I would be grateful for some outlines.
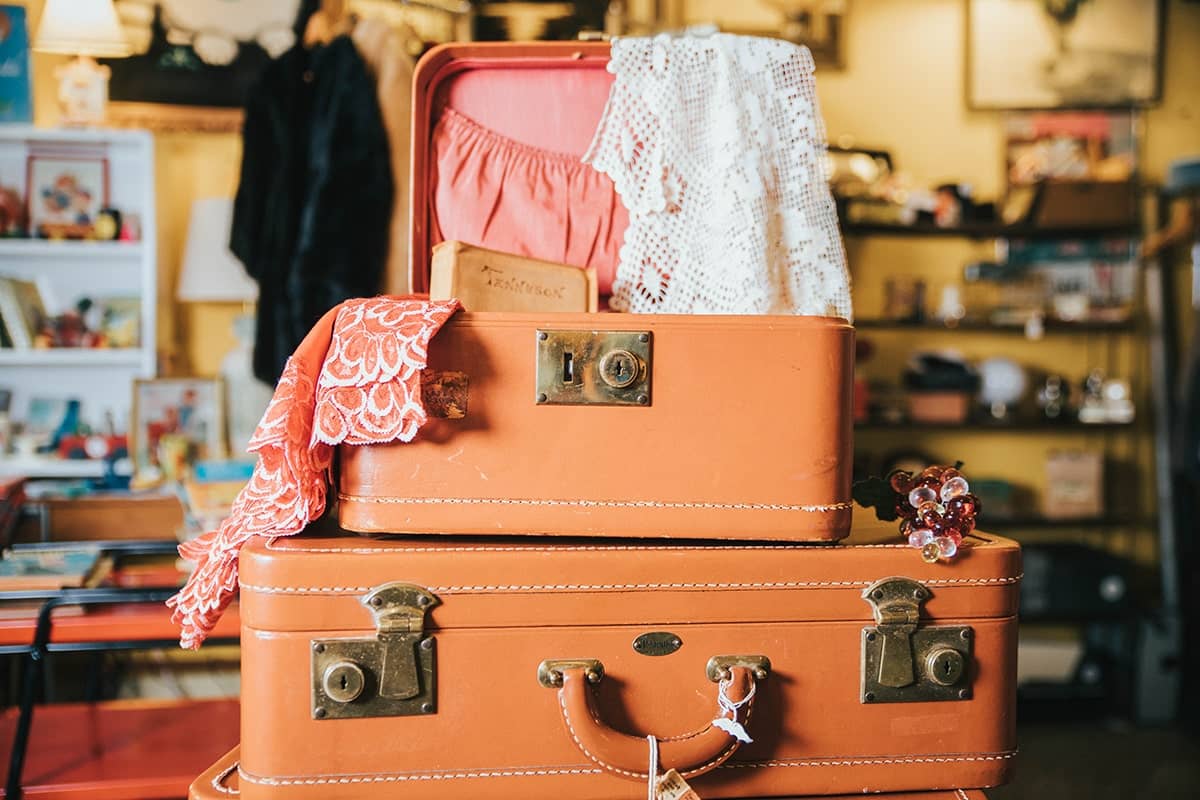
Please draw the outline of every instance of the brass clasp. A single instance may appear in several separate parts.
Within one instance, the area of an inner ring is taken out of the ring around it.
[[[379,586],[361,599],[374,618],[377,635],[367,638],[314,640],[312,644],[312,716],[317,719],[337,719],[430,714],[436,712],[436,661],[435,638],[424,634],[426,613],[440,602],[436,596],[419,586],[396,582]]]

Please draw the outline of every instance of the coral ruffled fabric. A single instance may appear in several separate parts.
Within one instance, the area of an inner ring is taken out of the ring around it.
[[[185,586],[167,602],[174,609],[172,620],[181,626],[181,646],[192,650],[200,645],[238,591],[238,559],[242,546],[254,536],[276,537],[296,534],[325,512],[328,474],[335,445],[410,441],[427,419],[421,396],[420,375],[426,365],[429,341],[460,306],[456,300],[434,302],[416,298],[377,297],[347,301],[326,314],[309,333],[287,363],[272,400],[248,448],[259,455],[253,475],[234,502],[230,515],[218,528],[180,546],[181,556],[198,564]]]

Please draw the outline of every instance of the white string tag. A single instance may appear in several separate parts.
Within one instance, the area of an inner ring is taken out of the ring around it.
[[[699,796],[678,773],[675,769],[669,769],[657,783],[657,800],[702,800]]]
[[[657,800],[658,776],[658,745],[656,737],[648,734],[647,739],[649,746],[648,789],[648,800]]]
[[[730,684],[730,680],[722,680],[719,684],[718,702],[720,715],[711,722],[714,726],[726,732],[742,743],[749,743],[753,741],[738,718],[740,708],[748,703],[754,697],[757,687],[757,683],[752,683],[750,690],[744,698],[736,703],[730,700],[727,694],[727,690]]]

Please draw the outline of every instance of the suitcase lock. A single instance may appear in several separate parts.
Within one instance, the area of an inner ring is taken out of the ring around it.
[[[396,582],[379,586],[361,599],[373,615],[377,632],[375,636],[367,638],[313,640],[311,648],[312,718],[320,720],[433,714],[436,710],[436,654],[434,637],[424,635],[426,612],[440,602],[436,596],[419,586]]]
[[[536,337],[537,344],[535,402],[541,405],[651,405],[652,356],[651,351],[652,333],[645,331],[537,330]]]
[[[920,607],[932,595],[928,588],[910,578],[892,577],[877,582],[864,590],[862,596],[871,605],[876,624],[862,629],[861,703],[875,703],[963,700],[971,698],[969,670],[974,632],[969,626],[920,626]]]

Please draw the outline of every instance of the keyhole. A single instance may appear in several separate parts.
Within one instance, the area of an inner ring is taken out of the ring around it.
[[[346,676],[343,674],[340,680],[341,689],[344,691],[347,689],[348,683]]]
[[[948,676],[952,673],[953,669],[952,665],[948,662],[943,662],[942,668],[944,675]]]
[[[569,352],[563,352],[563,366],[562,379],[564,384],[569,384],[574,382],[573,369],[573,354]]]

